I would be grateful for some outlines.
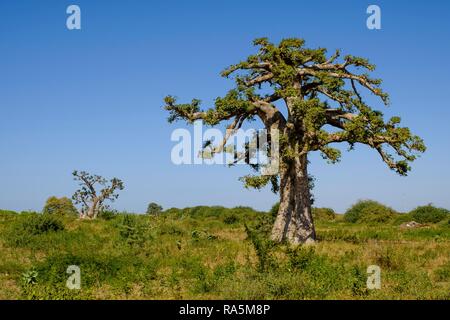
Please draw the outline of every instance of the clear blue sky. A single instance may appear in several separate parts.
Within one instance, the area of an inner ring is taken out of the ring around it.
[[[70,174],[75,169],[122,178],[127,186],[114,206],[119,210],[144,211],[149,201],[158,202],[166,208],[216,204],[228,206],[245,205],[267,210],[277,199],[269,190],[247,192],[237,179],[250,171],[244,167],[229,168],[217,166],[174,166],[169,157],[174,143],[170,141],[171,131],[182,124],[169,125],[161,106],[164,95],[174,94],[185,101],[197,96],[207,104],[233,85],[231,81],[220,77],[219,73],[225,66],[238,62],[254,51],[250,41],[265,35],[276,42],[284,37],[303,37],[311,47],[341,48],[343,52],[367,57],[377,65],[376,76],[384,79],[383,87],[391,96],[391,106],[387,109],[379,105],[387,116],[396,114],[402,116],[402,122],[425,140],[428,150],[414,165],[409,177],[399,177],[383,164],[376,153],[362,146],[350,153],[344,153],[340,164],[330,166],[317,155],[312,155],[310,171],[317,179],[314,191],[317,206],[329,206],[341,212],[358,199],[371,197],[400,210],[408,210],[418,205],[429,203],[450,208],[450,109],[448,94],[450,87],[450,1],[126,1],[74,0],[20,1],[4,0],[0,5],[0,208],[19,210],[40,210],[49,195],[70,196],[77,187]],[[80,5],[82,13],[82,31],[66,30],[66,7],[71,4]],[[382,30],[367,30],[366,25],[366,9],[369,4],[378,4],[382,11]]]

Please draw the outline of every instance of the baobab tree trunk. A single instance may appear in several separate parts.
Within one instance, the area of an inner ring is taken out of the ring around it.
[[[99,199],[97,198],[93,200],[91,205],[88,210],[87,216],[91,219],[96,219],[98,214],[98,209]]]
[[[280,164],[280,204],[278,214],[272,230],[271,239],[278,242],[286,241],[292,244],[298,244],[311,243],[315,241],[315,231],[312,217],[311,206],[311,200],[308,175],[307,170],[307,156],[303,155],[288,163]]]

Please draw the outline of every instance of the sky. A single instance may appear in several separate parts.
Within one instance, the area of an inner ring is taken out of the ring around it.
[[[359,199],[374,199],[401,211],[407,211],[417,206],[430,203],[450,209],[450,128],[449,123],[450,57],[450,2],[446,1],[235,1],[181,1],[5,0],[0,3],[0,208],[14,210],[41,210],[48,196],[71,196],[78,186],[70,174],[75,169],[122,179],[126,185],[114,207],[131,212],[144,212],[149,202],[157,202],[165,208],[201,205],[248,206],[267,211],[278,199],[269,189],[258,191],[244,189],[237,178],[251,172],[244,165],[232,168],[216,165],[174,165],[169,157],[175,144],[170,138],[174,129],[187,127],[181,123],[169,124],[163,106],[163,97],[171,93],[184,102],[198,97],[206,107],[233,86],[232,80],[220,77],[220,71],[256,52],[251,40],[267,36],[272,42],[289,37],[303,37],[309,47],[326,47],[332,54],[338,47],[343,53],[366,57],[377,66],[375,76],[383,79],[383,89],[391,95],[391,105],[387,108],[377,102],[372,107],[383,111],[386,116],[399,115],[404,125],[423,138],[428,148],[425,154],[412,164],[413,171],[405,178],[390,171],[375,152],[364,146],[357,146],[353,152],[344,152],[340,163],[331,166],[317,154],[311,154],[309,171],[316,179],[314,193],[316,206],[330,207],[341,213]],[[366,28],[367,8],[371,3],[381,7],[381,31]],[[67,30],[67,7],[72,3],[81,7],[81,30]]]

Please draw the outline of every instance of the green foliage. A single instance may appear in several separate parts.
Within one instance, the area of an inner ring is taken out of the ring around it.
[[[450,280],[450,262],[447,262],[446,264],[436,270],[435,271],[434,273],[437,281],[445,282],[449,282]]]
[[[303,135],[287,133],[288,137],[280,137],[285,142],[280,144],[281,161],[287,162],[298,155],[297,146],[306,151],[320,151],[323,157],[333,163],[340,159],[340,150],[329,145],[333,143],[348,143],[351,151],[356,143],[365,144],[376,150],[388,167],[401,175],[406,175],[410,168],[409,163],[415,160],[426,148],[421,138],[412,134],[408,127],[399,127],[400,117],[395,116],[385,121],[381,112],[370,107],[365,101],[366,96],[360,92],[366,90],[381,100],[385,105],[389,105],[389,97],[381,88],[381,80],[372,77],[369,73],[375,71],[375,65],[365,58],[349,55],[342,57],[339,50],[329,57],[325,48],[307,48],[303,39],[288,38],[281,40],[278,44],[270,42],[267,38],[260,38],[253,41],[258,51],[244,60],[225,69],[221,75],[225,77],[234,76],[235,86],[224,95],[215,99],[214,106],[202,111],[199,99],[192,99],[191,103],[178,103],[174,96],[167,96],[164,100],[165,108],[169,113],[168,122],[184,120],[189,123],[200,119],[209,125],[216,125],[222,121],[234,120],[230,125],[232,130],[238,128],[246,121],[252,121],[257,115],[265,123],[266,113],[281,119],[278,129],[282,131],[289,125],[292,133],[302,131]],[[275,177],[260,175],[248,175],[242,178],[246,187],[261,188],[272,181],[273,190],[278,191]],[[277,102],[284,103],[284,107],[289,111],[286,118]],[[332,104],[339,104],[339,108],[334,108]]]
[[[0,210],[0,222],[7,221],[15,221],[17,216],[19,215],[17,212],[8,210]]]
[[[145,242],[146,238],[145,230],[148,228],[136,215],[128,214],[122,214],[118,223],[119,233],[122,239],[124,239],[127,244],[134,245],[141,245]]]
[[[231,225],[236,223],[239,222],[239,216],[237,214],[233,213],[229,213],[224,216],[223,221],[226,224]]]
[[[66,215],[70,216],[74,216],[78,215],[78,212],[71,200],[66,197],[58,198],[53,196],[49,198],[48,198],[42,212],[44,213],[42,214],[48,214],[60,216],[64,216]]]
[[[157,215],[161,213],[163,209],[162,206],[159,205],[153,202],[148,205],[148,207],[146,213],[152,215]]]
[[[289,260],[288,265],[289,269],[294,270],[305,270],[311,263],[316,257],[315,250],[313,247],[306,247],[298,246],[296,247],[288,247],[287,253]]]
[[[254,175],[247,175],[240,178],[238,179],[243,183],[245,188],[249,189],[251,188],[259,190],[263,188],[269,184],[270,183],[272,183],[272,186],[276,186],[276,184],[273,180],[273,176],[265,175],[266,176]],[[273,191],[276,192],[278,191],[278,187],[273,187]]]
[[[64,225],[61,220],[56,217],[52,215],[46,215],[35,213],[29,213],[25,214],[21,214],[19,219],[14,222],[6,233],[6,239],[9,244],[16,246],[20,246],[24,245],[29,242],[32,238],[38,236],[48,233],[56,232],[64,230]]]
[[[406,213],[400,213],[396,215],[394,219],[394,224],[399,225],[403,223],[412,221],[413,219],[410,214]]]
[[[88,221],[50,215],[45,217],[65,222],[66,230],[42,232],[27,237],[22,234],[16,236],[28,240],[19,248],[9,241],[9,236],[22,228],[25,221],[41,214],[13,214],[4,220],[0,218],[0,298],[15,299],[256,299],[448,299],[448,259],[450,228],[446,220],[423,228],[404,230],[394,224],[348,223],[338,216],[333,220],[317,220],[318,243],[312,246],[293,246],[272,243],[268,237],[274,220],[270,213],[259,213],[249,208],[192,208],[167,210],[161,215],[118,214],[111,220]],[[382,267],[382,290],[366,290],[367,267],[373,263]],[[71,265],[78,265],[81,271],[81,290],[71,290],[66,287],[68,277],[67,268]],[[224,223],[229,215],[236,215],[240,220],[232,224]]]
[[[275,247],[275,243],[267,239],[264,234],[256,230],[252,230],[245,224],[245,229],[248,239],[251,243],[256,253],[258,260],[258,264],[257,268],[259,272],[266,272],[271,269],[272,269],[276,266],[275,259],[273,255],[273,248]]]
[[[336,219],[336,215],[333,209],[329,208],[317,208],[313,207],[312,210],[312,215],[314,220],[328,221],[332,221]]]
[[[353,296],[358,297],[365,297],[367,296],[369,292],[366,281],[367,279],[367,274],[362,268],[358,266],[354,266],[351,270],[352,281],[352,285],[351,290]]]
[[[105,220],[111,220],[118,216],[119,213],[115,210],[101,210],[100,212],[99,210],[98,218]]]
[[[175,208],[171,208],[163,212],[166,214],[164,215],[181,217],[204,218],[221,217],[224,219],[228,216],[236,216],[240,221],[242,216],[248,219],[256,218],[261,213],[249,207],[240,206],[232,208],[227,208],[220,206],[198,206],[194,207],[190,207],[182,209]]]
[[[278,214],[280,203],[278,202],[274,204],[271,208],[269,212],[271,216],[275,219]]]
[[[194,242],[197,242],[205,239],[210,241],[219,239],[218,238],[218,237],[212,234],[208,233],[208,231],[206,230],[201,231],[201,230],[194,229],[191,233],[191,237]]]
[[[411,211],[409,214],[414,221],[421,223],[436,223],[441,221],[449,217],[450,217],[450,211],[446,209],[442,208],[438,208],[433,206],[430,204],[425,206],[420,206]]]
[[[34,235],[38,235],[50,232],[55,232],[59,231],[64,230],[64,225],[61,220],[55,217],[48,216],[37,214],[32,214],[23,221],[16,226],[16,229],[21,229],[28,234]]]
[[[395,214],[394,210],[384,205],[372,200],[362,200],[359,201],[347,210],[344,216],[345,221],[354,223],[358,222],[379,223],[385,223],[394,218]]]
[[[10,210],[1,210],[0,208],[0,216],[3,215],[9,215],[9,216],[17,214],[17,212]]]
[[[375,261],[377,265],[384,269],[395,270],[399,270],[403,269],[404,265],[404,261],[401,259],[401,255],[397,252],[391,247],[389,246],[384,247],[386,248],[378,249],[375,253]]]
[[[23,273],[21,277],[22,283],[27,286],[36,284],[37,283],[38,273],[36,270],[30,270],[28,271]]]
[[[183,228],[176,224],[172,222],[169,222],[159,226],[158,231],[159,235],[166,235],[179,236],[187,234],[185,233],[187,232]]]

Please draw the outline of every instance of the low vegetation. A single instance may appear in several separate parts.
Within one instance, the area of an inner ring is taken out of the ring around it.
[[[420,223],[436,223],[449,218],[450,216],[450,211],[442,208],[437,208],[429,204],[430,205],[422,206],[418,207],[410,212],[410,215],[412,219]]]
[[[59,216],[72,215],[78,216],[78,212],[71,200],[66,197],[58,198],[54,196],[51,196],[47,201],[44,208],[43,209],[43,214],[51,214]]]
[[[259,212],[247,207],[228,208],[202,206],[182,209],[172,208],[153,215],[106,212],[95,220],[79,219],[73,215],[62,215],[0,211],[0,299],[450,299],[450,227],[448,211],[440,221],[420,220],[421,227],[406,229],[400,227],[401,219],[424,216],[422,206],[408,214],[400,214],[376,202],[360,202],[351,208],[344,216],[336,214],[330,209],[313,209],[319,241],[315,245],[294,247],[269,241],[269,236],[274,217],[271,213]],[[369,290],[366,285],[368,265],[378,265],[381,269],[382,288],[378,290]],[[66,287],[67,267],[77,265],[81,271],[81,290],[71,290]],[[428,205],[425,212],[436,212]]]
[[[359,222],[374,223],[384,223],[388,221],[393,219],[396,213],[394,210],[382,204],[372,200],[363,200],[358,202],[351,207],[347,210],[344,216],[345,221],[353,223]]]

